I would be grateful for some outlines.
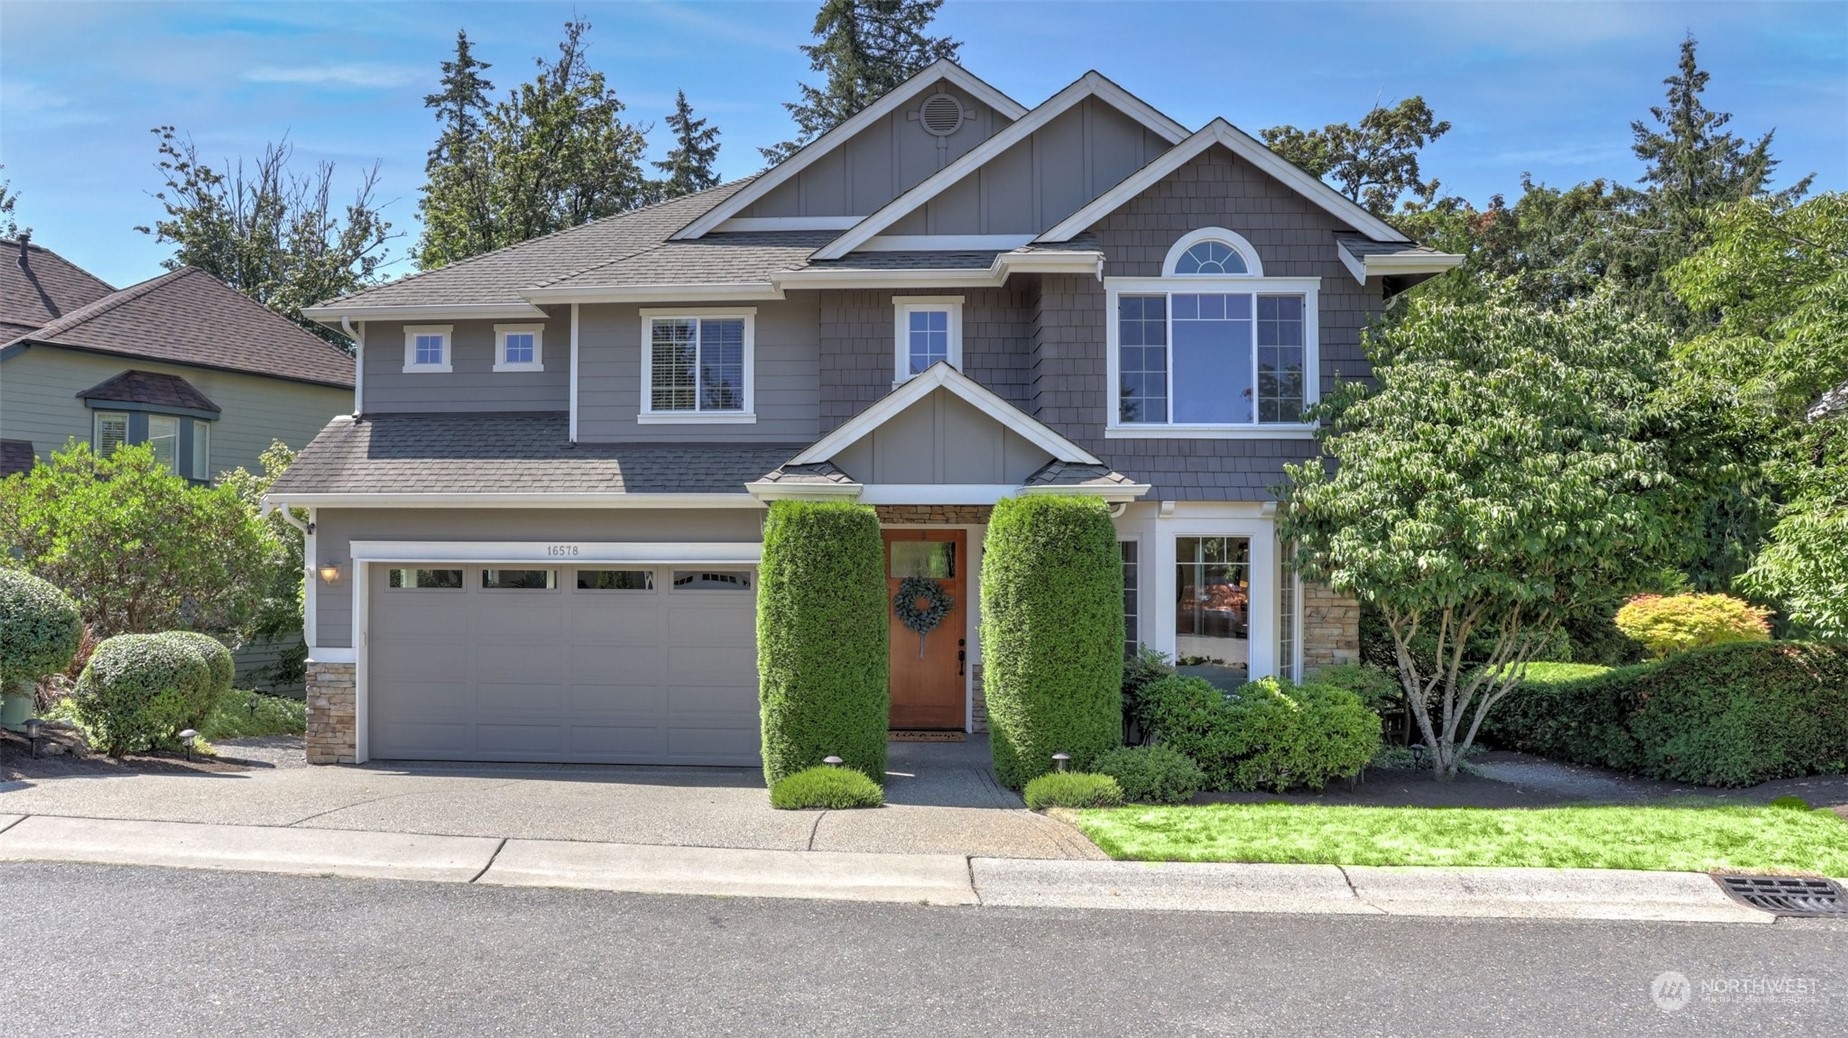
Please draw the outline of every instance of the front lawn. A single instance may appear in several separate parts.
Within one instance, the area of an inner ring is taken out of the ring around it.
[[[1783,807],[1563,807],[1539,809],[1397,808],[1268,804],[1216,804],[1212,805],[1084,810],[1070,815],[1085,834],[1114,859],[1157,861],[1296,863],[1354,865],[1567,867],[1685,871],[1734,870],[1799,872],[1848,877],[1848,825],[1831,813]]]
[[[304,734],[306,729],[305,703],[301,700],[244,690],[234,690],[222,698],[199,728],[201,736],[209,742],[246,738]]]

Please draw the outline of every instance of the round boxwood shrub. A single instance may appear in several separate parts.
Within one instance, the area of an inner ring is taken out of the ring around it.
[[[0,570],[0,694],[30,695],[38,678],[65,670],[76,656],[83,636],[83,626],[77,604],[57,586],[23,571]]]
[[[1124,803],[1124,794],[1115,779],[1107,775],[1080,772],[1070,773],[1053,772],[1036,777],[1026,783],[1023,798],[1030,809],[1037,811],[1053,807],[1076,808],[1118,807]]]
[[[837,502],[775,501],[767,514],[758,589],[757,634],[764,772],[768,786],[835,755],[876,784],[884,783],[889,709],[887,677],[888,631],[883,542],[876,512],[869,506]]]
[[[195,643],[163,634],[145,635],[128,634],[112,637],[99,644],[79,679],[73,700],[76,715],[105,752],[115,757],[135,749],[145,749],[170,738],[209,708],[215,686],[211,664]]]
[[[770,798],[773,807],[786,810],[807,809],[840,809],[878,807],[884,803],[881,787],[859,771],[848,768],[823,765],[806,769],[784,777],[770,786]]]
[[[998,779],[1013,789],[1052,769],[1052,754],[1065,752],[1079,770],[1122,741],[1121,687],[1124,639],[1121,562],[1115,529],[1103,500],[1038,495],[1000,500],[992,513],[984,544],[981,587],[981,639],[992,752]]]
[[[211,635],[187,631],[174,631],[161,635],[191,647],[206,662],[210,675],[210,687],[193,701],[193,709],[197,712],[183,719],[181,727],[198,729],[222,698],[230,693],[235,674],[235,660],[228,647]]]
[[[1134,803],[1161,804],[1179,804],[1189,802],[1204,784],[1205,775],[1191,758],[1167,746],[1133,746],[1117,748],[1102,755],[1091,765],[1093,772],[1115,778],[1125,800]]]

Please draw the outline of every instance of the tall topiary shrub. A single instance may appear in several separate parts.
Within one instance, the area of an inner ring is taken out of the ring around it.
[[[78,606],[67,594],[49,582],[20,571],[0,570],[0,700],[9,697],[30,701],[34,697],[36,681],[44,675],[64,670],[74,659],[84,634]]]
[[[985,537],[981,579],[981,630],[985,688],[995,768],[1001,781],[1014,789],[1051,770],[1053,753],[1070,753],[1074,770],[1084,770],[1096,757],[1118,745],[1122,736],[1121,689],[1124,638],[1121,564],[1114,526],[1103,501],[1095,498],[1030,496],[1002,500],[995,508]]]
[[[848,766],[883,784],[889,709],[887,678],[888,631],[883,545],[878,519],[872,507],[838,502],[779,501],[772,503],[766,523],[758,590],[758,655],[764,771],[769,785],[838,754]]]
[[[73,701],[78,717],[106,753],[116,756],[132,750],[147,748],[169,739],[209,706],[215,683],[211,663],[195,642],[168,634],[120,635],[101,642],[80,676]]]

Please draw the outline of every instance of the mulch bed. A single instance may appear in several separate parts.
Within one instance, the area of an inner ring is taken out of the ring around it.
[[[158,752],[126,755],[116,758],[95,754],[62,753],[33,757],[30,741],[22,734],[0,729],[0,782],[59,777],[95,777],[138,774],[199,774],[249,771],[254,765],[228,756],[216,758],[198,756],[189,761],[181,754]]]

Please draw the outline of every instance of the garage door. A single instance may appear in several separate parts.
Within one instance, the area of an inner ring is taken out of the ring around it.
[[[703,567],[502,568],[475,566],[374,566],[371,574],[367,677],[371,757],[405,759],[755,766],[760,762],[755,645],[755,574],[750,568]]]

